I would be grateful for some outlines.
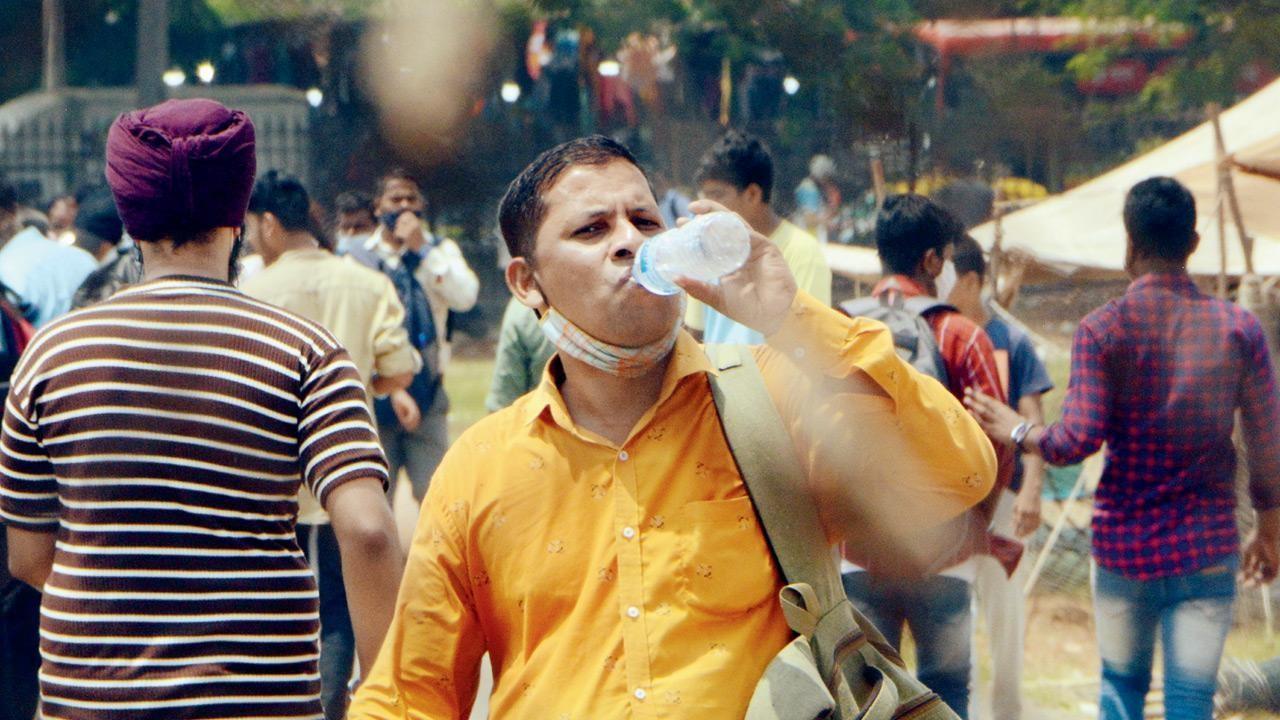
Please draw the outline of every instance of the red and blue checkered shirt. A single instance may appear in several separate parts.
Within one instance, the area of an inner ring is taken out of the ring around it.
[[[1231,439],[1235,410],[1239,408],[1249,460],[1251,496],[1257,510],[1280,507],[1280,403],[1264,334],[1257,317],[1238,306],[1203,294],[1185,274],[1148,274],[1132,282],[1124,296],[1089,314],[1075,332],[1069,385],[1062,420],[1048,428],[1039,446],[1046,461],[1058,465],[1077,463],[1107,444],[1105,468],[1097,489],[1093,522],[1093,554],[1099,565],[1125,576],[1141,580],[1191,574],[1239,551],[1239,541],[1234,517],[1236,452]]]

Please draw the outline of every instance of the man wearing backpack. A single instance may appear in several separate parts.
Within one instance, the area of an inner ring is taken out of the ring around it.
[[[983,329],[937,298],[948,297],[957,275],[952,260],[955,242],[963,236],[963,225],[942,207],[920,195],[904,194],[887,197],[877,219],[876,240],[885,275],[868,299],[843,302],[840,308],[848,315],[876,318],[890,326],[899,355],[921,371],[942,383],[956,399],[963,399],[966,388],[974,388],[994,397],[1005,398],[992,343]],[[918,648],[918,677],[964,718],[968,710],[972,628],[971,609],[974,564],[967,561],[976,553],[993,553],[1005,560],[1017,552],[1016,544],[991,537],[987,530],[994,506],[1013,474],[1010,452],[1000,455],[1000,470],[995,486],[981,504],[969,511],[957,527],[958,539],[951,554],[934,560],[923,578],[917,576],[922,569],[868,564],[852,546],[846,546],[844,585],[852,603],[871,619],[892,645],[898,647],[904,623],[910,627]]]

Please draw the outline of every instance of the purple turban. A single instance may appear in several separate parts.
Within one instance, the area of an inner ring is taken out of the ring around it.
[[[254,126],[246,114],[207,99],[170,100],[149,108],[122,114],[108,131],[106,154],[106,177],[126,229],[134,239],[152,240],[221,227],[239,227],[243,222],[256,171],[255,138]]]

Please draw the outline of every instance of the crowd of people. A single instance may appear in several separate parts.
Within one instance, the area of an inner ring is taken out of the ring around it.
[[[207,100],[177,100],[120,116],[106,139],[106,187],[55,200],[46,217],[18,205],[14,188],[0,179],[0,370],[7,395],[0,437],[0,511],[6,559],[0,632],[0,716],[60,718],[467,718],[476,697],[483,655],[493,663],[492,717],[800,717],[774,671],[799,633],[836,709],[869,699],[836,690],[850,654],[825,667],[832,617],[869,619],[856,638],[896,664],[904,626],[916,641],[916,676],[942,700],[925,717],[1022,718],[1023,562],[1020,540],[1039,528],[1045,463],[1070,464],[1108,446],[1093,524],[1094,601],[1102,667],[1100,717],[1141,719],[1159,634],[1168,718],[1209,718],[1238,578],[1269,584],[1280,566],[1280,403],[1260,320],[1235,305],[1201,294],[1185,270],[1197,241],[1193,197],[1174,180],[1153,177],[1130,190],[1123,214],[1132,286],[1079,325],[1062,420],[1046,426],[1040,398],[1054,387],[1028,336],[988,303],[985,254],[953,212],[922,195],[890,195],[878,211],[874,237],[885,275],[866,299],[835,298],[820,238],[775,213],[772,157],[760,139],[732,130],[707,150],[693,179],[700,199],[681,202],[620,143],[596,135],[546,150],[512,181],[497,210],[512,298],[503,315],[486,417],[449,444],[444,376],[449,362],[449,315],[475,305],[480,283],[456,243],[429,227],[423,190],[409,173],[388,171],[370,193],[344,192],[326,219],[299,180],[256,166],[254,128],[246,114]],[[759,402],[794,451],[795,503],[816,508],[811,547],[784,545],[729,428],[749,418],[726,417],[722,381],[743,365],[759,370]],[[681,294],[655,295],[631,278],[639,246],[686,216],[733,211],[752,231],[746,265],[713,284],[680,277]],[[1235,526],[1233,418],[1240,413],[1258,529],[1242,543]],[[792,574],[796,551],[839,578],[847,601],[818,610]],[[974,604],[987,619],[993,664],[990,710],[975,701]],[[400,548],[388,498],[402,473],[421,508],[411,547]],[[1270,671],[1249,668],[1228,684],[1262,697]],[[831,170],[817,161],[811,195]]]

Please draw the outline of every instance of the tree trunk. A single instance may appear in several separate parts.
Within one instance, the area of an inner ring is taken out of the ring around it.
[[[42,13],[44,44],[44,59],[43,70],[44,90],[52,92],[64,88],[66,84],[65,43],[65,12],[63,0],[43,0]]]
[[[140,0],[139,5],[136,72],[135,82],[139,107],[147,107],[163,101],[167,95],[162,76],[169,65],[169,13],[168,0]]]

